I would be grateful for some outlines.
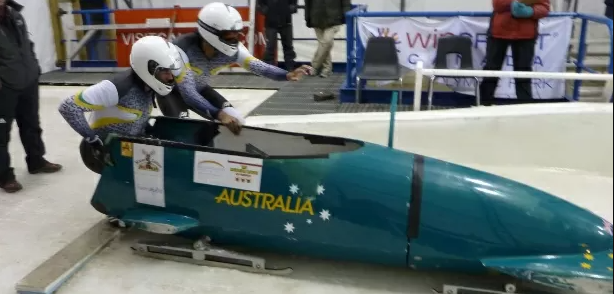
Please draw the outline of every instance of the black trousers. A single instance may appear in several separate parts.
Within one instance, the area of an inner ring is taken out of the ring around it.
[[[0,184],[15,179],[8,148],[11,135],[10,134],[13,121],[16,121],[19,131],[21,141],[26,154],[26,162],[29,170],[33,170],[42,167],[45,163],[43,157],[45,154],[45,147],[42,138],[42,130],[40,125],[39,110],[39,90],[38,79],[29,86],[21,90],[17,90],[6,87],[0,87]]]
[[[535,39],[525,40],[508,40],[489,37],[487,41],[486,56],[486,63],[483,70],[496,71],[501,70],[506,57],[507,49],[511,46],[514,71],[532,71],[533,60],[535,53]],[[497,86],[500,78],[484,78],[480,86],[480,94],[484,105],[492,104]],[[517,98],[520,102],[528,102],[532,100],[532,83],[531,79],[515,79],[515,86]]]
[[[296,54],[293,45],[293,27],[291,23],[278,26],[267,26],[265,29],[265,35],[267,42],[264,56],[263,57],[263,61],[270,64],[274,64],[276,60],[274,60],[277,49],[278,33],[282,44],[285,65],[287,70],[294,70]]]

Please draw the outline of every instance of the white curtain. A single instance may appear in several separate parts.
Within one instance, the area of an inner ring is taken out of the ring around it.
[[[53,31],[49,12],[48,1],[33,1],[19,0],[18,3],[24,5],[22,12],[27,24],[31,39],[35,44],[35,51],[38,58],[43,73],[55,70],[56,54]]]

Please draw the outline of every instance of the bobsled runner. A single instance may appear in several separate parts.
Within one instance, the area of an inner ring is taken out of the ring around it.
[[[262,258],[222,249],[216,246],[230,245],[298,255],[381,264],[415,269],[475,273],[495,271],[522,280],[558,289],[580,291],[592,286],[612,294],[612,224],[586,210],[545,192],[502,177],[448,162],[352,139],[286,132],[247,126],[238,137],[216,123],[198,120],[154,117],[147,138],[112,136],[107,138],[109,160],[100,171],[101,177],[90,203],[97,211],[120,220],[124,225],[159,234],[179,235],[192,243],[180,244],[140,241],[133,248],[135,253],[151,257],[272,274],[289,274],[293,269],[272,267]],[[502,291],[514,292],[512,284]]]

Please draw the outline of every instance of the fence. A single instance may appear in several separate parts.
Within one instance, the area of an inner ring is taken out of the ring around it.
[[[346,80],[345,84],[347,88],[356,88],[356,74],[360,70],[365,48],[362,44],[358,30],[358,18],[379,17],[395,17],[399,18],[412,17],[435,18],[464,17],[490,17],[493,12],[367,12],[367,5],[360,5],[346,13],[347,46]],[[595,73],[597,71],[584,65],[587,48],[587,30],[589,22],[599,23],[607,26],[609,31],[610,48],[610,54],[608,72],[612,75],[614,64],[614,55],[612,50],[613,42],[613,25],[612,20],[604,17],[571,12],[569,13],[552,13],[547,17],[570,17],[581,20],[581,25],[578,48],[578,54],[577,58],[574,62],[576,73],[584,73],[582,72]],[[573,90],[572,99],[578,101],[583,79],[575,79]]]

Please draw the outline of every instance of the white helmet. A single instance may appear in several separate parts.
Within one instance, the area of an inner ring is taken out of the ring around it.
[[[235,8],[220,2],[213,2],[203,7],[198,14],[198,32],[203,39],[219,51],[228,56],[233,56],[237,53],[239,41],[238,39],[230,40],[224,40],[222,37],[225,32],[241,32],[243,29],[243,21],[241,16]]]
[[[177,47],[163,38],[158,36],[145,36],[136,41],[131,48],[130,59],[130,65],[139,78],[158,94],[162,96],[168,95],[174,87],[174,81],[170,82],[165,82],[160,80],[158,74],[163,70],[168,70],[172,71],[181,69],[184,64]]]

